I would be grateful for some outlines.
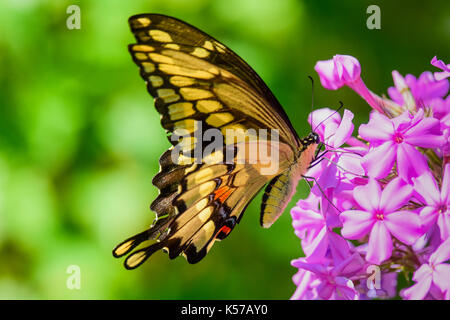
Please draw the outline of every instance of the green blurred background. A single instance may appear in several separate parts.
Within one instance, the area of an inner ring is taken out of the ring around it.
[[[169,145],[159,124],[159,116],[127,51],[127,44],[134,41],[127,24],[128,16],[148,12],[169,14],[191,23],[222,41],[245,59],[264,79],[283,105],[300,135],[310,131],[305,119],[310,109],[311,87],[306,75],[316,75],[313,68],[316,61],[330,58],[335,54],[350,54],[360,59],[364,81],[376,93],[383,94],[391,84],[391,70],[418,75],[423,71],[433,69],[429,63],[433,55],[450,62],[450,9],[447,1],[364,1],[226,0],[67,1],[1,0],[0,9],[0,299],[288,299],[295,290],[291,277],[296,271],[289,262],[302,255],[299,239],[294,235],[288,210],[271,229],[265,230],[259,226],[260,195],[248,208],[240,224],[226,241],[217,244],[200,264],[189,265],[182,257],[170,261],[164,253],[157,253],[138,270],[126,271],[119,260],[112,258],[111,250],[118,242],[148,226],[154,217],[148,207],[158,193],[151,180],[158,170],[158,157]],[[330,92],[317,85],[316,106],[336,107],[341,99],[354,114],[356,123],[367,121],[369,108],[356,94],[346,88]],[[81,30],[66,29],[66,7],[75,3],[81,7]],[[381,30],[368,30],[366,9],[372,3],[381,7]],[[66,285],[67,267],[75,264],[81,269],[81,290],[69,290]],[[290,207],[308,192],[306,185],[302,182]]]

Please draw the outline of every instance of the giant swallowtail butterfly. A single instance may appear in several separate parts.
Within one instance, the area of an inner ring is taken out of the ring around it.
[[[148,91],[155,98],[155,107],[161,115],[162,126],[170,135],[179,130],[187,132],[181,141],[184,149],[199,149],[204,152],[207,144],[197,141],[195,134],[213,128],[225,134],[221,149],[201,154],[200,162],[183,154],[178,158],[172,158],[174,146],[161,155],[160,162],[160,172],[153,178],[153,183],[161,192],[150,206],[157,216],[150,228],[120,243],[113,251],[115,258],[129,254],[124,263],[127,269],[134,269],[143,263],[150,255],[161,249],[167,251],[171,259],[183,254],[189,263],[196,263],[204,257],[216,241],[225,239],[240,220],[246,207],[261,189],[267,184],[262,201],[260,222],[263,227],[270,227],[283,212],[295,191],[296,186],[314,158],[319,139],[318,135],[313,132],[303,139],[299,138],[280,104],[256,72],[236,54],[221,43],[193,26],[174,18],[157,14],[141,14],[130,17],[129,24],[138,43],[129,45],[129,50],[135,63],[139,66],[141,76],[146,82]],[[240,149],[251,144],[256,140],[271,143],[271,136],[261,138],[261,129],[270,129],[278,134],[276,168],[272,173],[263,173],[262,158],[255,161],[237,161]],[[230,140],[226,135],[227,129],[242,132],[252,132],[253,140],[247,135],[237,135]],[[150,245],[132,252],[138,245],[148,240],[153,241]],[[223,161],[226,150],[232,150],[232,161]]]

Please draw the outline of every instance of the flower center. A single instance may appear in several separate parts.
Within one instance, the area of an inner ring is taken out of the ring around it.
[[[403,142],[404,138],[402,134],[403,133],[397,132],[396,132],[394,136],[394,142],[398,143],[399,144]]]
[[[377,219],[378,220],[384,221],[382,220],[384,220],[384,216],[383,212],[381,212],[377,211],[376,213],[375,211],[375,215]]]
[[[446,204],[442,204],[442,205],[438,207],[438,213],[439,213],[441,214],[446,212],[447,211],[447,207]]]

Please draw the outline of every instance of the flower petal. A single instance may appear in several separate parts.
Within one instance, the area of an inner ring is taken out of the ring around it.
[[[438,119],[430,118],[424,118],[415,125],[407,129],[404,133],[404,141],[412,145],[425,148],[436,148],[441,146],[444,142],[444,138],[439,132],[440,123]]]
[[[431,206],[425,206],[425,207],[421,209],[419,216],[421,220],[421,222],[423,226],[424,231],[426,231],[436,223],[438,215],[438,212],[435,207]]]
[[[449,209],[447,209],[447,212],[443,213],[441,213],[438,215],[437,224],[439,228],[441,237],[441,240],[445,241],[446,240],[450,237],[450,218]]]
[[[343,223],[343,227],[341,231],[342,235],[346,238],[351,239],[357,239],[361,238],[367,234],[371,230],[373,225],[375,222],[371,213],[365,211],[355,210],[349,210],[341,213],[340,217]]]
[[[344,84],[343,80],[339,77],[335,69],[335,65],[333,60],[327,60],[323,61],[318,61],[314,68],[318,74],[323,87],[329,90],[335,90],[343,86]]]
[[[394,128],[392,122],[385,116],[377,112],[372,112],[370,115],[370,121],[366,124],[362,124],[358,131],[359,135],[365,140],[371,142],[383,142],[391,139],[394,134]]]
[[[436,266],[435,265],[435,269],[433,273],[433,283],[444,292],[448,290],[450,290],[450,264],[440,264]]]
[[[414,186],[415,191],[421,195],[424,199],[428,205],[438,206],[441,203],[439,198],[440,192],[436,182],[430,171],[426,171],[418,177],[412,179]]]
[[[363,186],[359,186],[355,187],[353,191],[353,195],[355,200],[361,207],[367,211],[372,212],[378,210],[381,196],[382,192],[380,187],[377,181],[371,178],[368,183]]]
[[[404,290],[402,294],[405,299],[412,300],[422,300],[426,296],[429,291],[431,286],[432,280],[431,276],[422,281],[418,282],[414,285]]]
[[[397,156],[397,166],[399,177],[406,181],[410,182],[412,178],[416,177],[420,175],[424,172],[428,170],[428,168],[425,156],[419,152],[416,148],[406,143],[402,143],[398,145]]]
[[[441,199],[442,203],[449,204],[450,204],[450,163],[447,163],[445,166],[441,189]]]
[[[431,255],[429,260],[431,264],[435,265],[443,263],[450,259],[450,239],[448,239],[442,243],[435,251],[435,252]]]
[[[369,239],[366,260],[370,262],[378,265],[382,262],[390,257],[392,253],[392,241],[391,236],[388,230],[385,225],[383,221],[377,221],[373,226]]]
[[[368,154],[364,156],[361,162],[362,166],[366,171],[368,176],[375,178],[383,178],[387,176],[391,170],[393,166],[397,149],[397,145],[390,141],[388,141],[377,147],[371,150]]]
[[[434,56],[431,61],[431,64],[436,67],[439,68],[444,71],[450,72],[450,64],[448,65],[445,64],[442,60],[438,60],[436,56]]]
[[[300,259],[293,260],[291,261],[291,265],[300,269],[306,270],[314,273],[320,276],[326,276],[328,275],[327,270],[325,265],[320,263],[310,263],[305,260],[305,258],[298,258]]]
[[[387,213],[392,212],[396,210],[406,204],[409,200],[413,192],[413,189],[411,185],[407,184],[400,178],[397,178],[389,182],[383,190],[380,201],[379,209]]]
[[[407,244],[411,245],[424,233],[421,227],[421,222],[419,216],[415,213],[408,211],[400,211],[385,215],[384,221],[387,228],[391,234],[399,240]]]
[[[344,144],[347,140],[352,134],[354,127],[352,120],[354,116],[353,113],[346,109],[345,108],[341,123],[340,122],[339,126],[335,132],[333,139],[331,143],[333,147],[337,148]]]

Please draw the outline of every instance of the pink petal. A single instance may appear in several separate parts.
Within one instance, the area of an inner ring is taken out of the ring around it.
[[[428,264],[422,264],[416,271],[413,275],[412,280],[418,282],[419,282],[432,277],[432,273],[433,271]]]
[[[427,162],[423,154],[420,153],[417,149],[410,145],[406,143],[402,143],[398,145],[397,154],[397,168],[399,177],[407,181],[411,181],[412,178],[420,175],[424,172],[428,170]]]
[[[388,94],[389,96],[392,100],[400,105],[403,105],[403,98],[399,91],[394,87],[389,87],[388,90]]]
[[[413,192],[413,187],[405,183],[401,178],[397,178],[388,183],[384,189],[382,193],[380,202],[379,209],[387,213],[392,212],[396,210],[406,204],[409,200]]]
[[[344,144],[347,140],[352,134],[354,127],[352,120],[354,116],[353,113],[346,109],[345,108],[343,117],[341,122],[338,128],[335,132],[335,134],[333,138],[332,146],[336,148],[340,147],[343,143]]]
[[[440,289],[444,292],[448,290],[450,290],[450,264],[440,264],[436,266],[435,265],[435,269],[433,273],[433,283]]]
[[[383,178],[387,176],[391,170],[393,166],[397,149],[397,145],[390,141],[388,141],[377,147],[371,150],[368,154],[364,156],[361,163],[363,167],[366,171],[369,176],[375,178]]]
[[[449,238],[450,236],[450,215],[449,210],[447,208],[447,212],[438,214],[437,224],[439,228],[440,232],[441,238],[443,241]]]
[[[424,198],[428,205],[438,206],[441,203],[439,198],[440,192],[438,188],[437,184],[434,178],[430,172],[428,171],[423,173],[418,177],[413,179],[414,187],[415,191],[417,192]]]
[[[354,289],[354,285],[352,281],[347,278],[343,277],[336,277],[335,280],[337,287],[335,293],[335,298],[338,299],[353,300],[355,299],[357,295],[357,291]]]
[[[323,61],[318,61],[314,68],[318,74],[323,87],[329,90],[335,90],[343,86],[344,84],[343,80],[338,76],[335,69],[335,65],[333,60],[327,60]]]
[[[435,55],[431,61],[431,64],[436,67],[442,69],[444,71],[450,72],[450,64],[448,65],[445,64],[442,60],[438,60],[436,56]]]
[[[391,236],[388,230],[385,225],[383,221],[377,221],[373,226],[369,239],[366,260],[377,265],[390,257],[392,253],[392,241]]]
[[[381,196],[382,192],[380,187],[377,181],[371,178],[368,183],[363,186],[359,186],[355,187],[353,191],[353,195],[355,200],[361,207],[367,211],[372,212],[378,210]]]
[[[291,265],[300,269],[303,269],[314,273],[318,275],[326,276],[328,274],[325,265],[317,263],[311,263],[307,262],[304,258],[301,258],[291,261]]]
[[[365,262],[361,257],[359,253],[355,253],[350,256],[349,256],[344,260],[338,263],[334,269],[333,269],[331,274],[334,276],[341,275],[349,278],[359,273],[363,268],[365,264]]]
[[[394,134],[394,128],[392,122],[385,116],[377,112],[372,112],[370,116],[370,120],[368,124],[362,124],[359,129],[358,134],[365,140],[371,142],[383,142],[391,139]]]
[[[427,206],[423,208],[422,208],[419,216],[424,229],[426,231],[437,221],[438,213],[435,207],[431,206]]]
[[[325,256],[328,248],[328,238],[326,226],[320,230],[320,231],[314,238],[310,239],[312,241],[307,242],[302,240],[302,247],[305,254],[307,256],[308,262],[312,263],[321,262]]]
[[[432,281],[432,277],[429,277],[419,282],[407,289],[403,290],[403,295],[406,299],[411,300],[422,300],[426,296],[430,289]]]
[[[357,80],[360,78],[361,70],[360,64],[358,60],[352,56],[346,55],[335,55],[333,58],[335,64],[336,72],[339,78],[341,78],[346,84]]]
[[[325,300],[329,300],[332,295],[334,292],[336,287],[335,286],[335,285],[330,284],[327,282],[322,282],[317,288],[318,294],[321,299]]]
[[[420,110],[415,116],[409,127],[404,130],[403,135],[406,137],[419,136],[427,134],[439,133],[439,120],[434,118],[424,117],[423,109]]]
[[[329,248],[331,253],[331,255],[335,264],[337,264],[347,259],[350,253],[350,247],[347,241],[339,235],[333,232],[329,232],[328,235]]]
[[[450,260],[450,239],[448,239],[442,243],[435,251],[430,257],[429,261],[434,265],[440,264],[446,262],[444,261]]]
[[[440,135],[425,134],[423,135],[417,135],[410,137],[405,138],[405,142],[411,145],[424,148],[436,148],[440,147],[444,145],[446,141],[444,136]]]
[[[408,211],[399,211],[386,215],[385,216],[384,221],[387,228],[391,234],[399,240],[405,243],[410,245],[414,243],[423,233],[421,226],[421,222],[419,216],[415,213]]]
[[[445,142],[443,136],[439,134],[440,123],[438,119],[430,118],[425,118],[416,125],[407,130],[404,134],[404,142],[416,146],[426,148],[435,148],[441,146]]]
[[[313,273],[302,269],[298,271],[298,273],[293,277],[297,277],[294,281],[294,282],[297,286],[297,288],[293,295],[290,299],[293,300],[307,299],[307,293],[310,289],[310,285],[311,283],[314,279],[315,278]]]
[[[449,204],[450,204],[450,163],[447,163],[445,166],[441,189],[441,199],[442,203]]]
[[[448,78],[449,76],[450,78],[450,72],[446,71],[442,71],[444,72],[434,72],[434,76],[435,80],[440,81]]]
[[[340,217],[343,223],[343,227],[341,231],[342,235],[346,238],[351,239],[357,239],[361,238],[367,234],[371,229],[375,221],[372,214],[368,212],[364,211],[356,210],[348,210],[350,211],[345,211],[340,214]]]

